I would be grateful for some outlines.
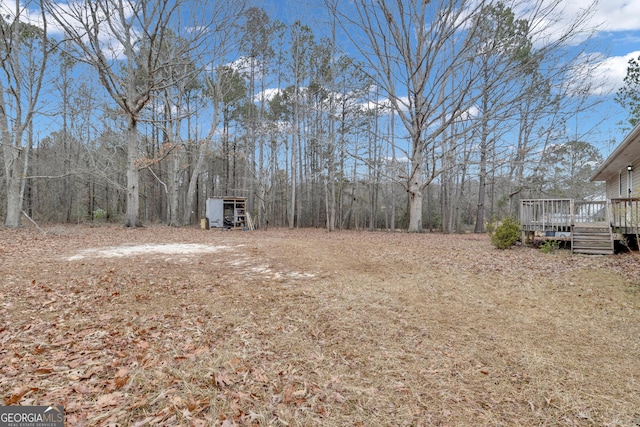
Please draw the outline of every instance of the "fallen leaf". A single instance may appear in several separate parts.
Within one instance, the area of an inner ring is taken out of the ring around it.
[[[177,407],[181,407],[186,406],[184,401],[180,396],[174,395],[170,398],[171,403],[175,406]]]
[[[330,401],[337,403],[344,403],[347,399],[341,394],[337,392],[335,392],[330,395],[329,400]]]
[[[114,380],[115,385],[118,389],[123,387],[127,382],[129,378],[128,374],[127,376],[123,377],[116,377]]]
[[[29,391],[29,387],[24,385],[19,387],[18,387],[13,390],[11,395],[9,398],[5,399],[5,404],[8,405],[13,405],[20,401],[25,394]]]
[[[227,386],[232,384],[233,382],[227,373],[223,372],[221,372],[216,377],[216,375],[212,373],[212,378],[214,382],[219,388],[223,388]]]
[[[124,368],[119,369],[115,376],[117,380],[118,379],[127,378],[128,380],[130,370],[126,367],[122,367]]]
[[[94,391],[90,388],[82,384],[79,384],[73,388],[74,391],[80,394],[89,394],[93,392]]]
[[[104,395],[103,395],[98,398],[96,405],[101,408],[112,406],[116,406],[120,404],[123,394],[119,392],[116,392]]]

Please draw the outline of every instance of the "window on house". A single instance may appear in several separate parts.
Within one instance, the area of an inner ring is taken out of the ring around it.
[[[623,196],[622,183],[622,174],[620,171],[619,176],[618,182],[619,186],[619,197],[621,197]]]

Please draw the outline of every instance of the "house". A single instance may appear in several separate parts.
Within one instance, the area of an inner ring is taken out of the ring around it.
[[[634,179],[633,169],[640,171],[640,125],[634,128],[614,151],[593,174],[591,181],[606,181],[606,194],[608,200],[624,198],[629,198],[639,193],[640,187],[640,173],[636,173],[636,178]],[[634,194],[634,188],[637,189]]]
[[[637,240],[637,236],[640,232],[640,159],[640,124],[629,133],[614,151],[598,168],[592,176],[591,181],[606,181],[606,200],[530,199],[521,201],[520,212],[523,242],[527,242],[538,236],[549,239],[570,241],[573,253],[600,254],[613,254],[616,241],[626,241],[630,238]]]

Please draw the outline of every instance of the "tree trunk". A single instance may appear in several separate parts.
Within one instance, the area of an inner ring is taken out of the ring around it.
[[[178,207],[179,203],[179,167],[181,152],[177,149],[169,155],[168,168],[167,167],[168,181],[168,195],[167,199],[169,223],[170,226],[179,226],[179,211]]]
[[[481,109],[482,116],[480,126],[481,138],[479,146],[480,153],[479,166],[479,188],[475,227],[474,232],[479,233],[484,232],[485,201],[486,189],[487,167],[487,157],[489,146],[489,98],[489,88],[488,83],[489,79],[488,74],[489,70],[489,66],[485,63],[483,67],[484,82]]]
[[[480,166],[479,179],[478,200],[476,216],[476,220],[474,232],[476,233],[480,233],[484,232],[484,219],[485,209],[484,202],[485,204],[486,184],[487,168],[486,161],[486,148],[485,144],[482,144],[481,149]]]
[[[5,167],[5,178],[7,197],[6,213],[4,225],[8,227],[16,228],[21,226],[22,195],[21,191],[23,178],[24,163],[26,158],[26,154],[19,144],[22,139],[22,132],[18,132],[14,135],[15,141],[15,145],[10,134],[7,115],[2,114],[0,121],[0,133],[2,140],[3,151]],[[0,107],[5,111],[4,97],[0,94]]]
[[[409,190],[409,223],[408,232],[423,232],[422,221],[422,209],[423,193],[419,186],[411,184]]]
[[[474,233],[484,233],[484,211],[485,211],[484,207],[485,191],[486,184],[484,178],[480,179],[479,197],[479,201],[477,206],[475,226]]]
[[[126,226],[134,228],[140,225],[139,216],[139,172],[137,162],[138,158],[137,135],[137,123],[135,117],[129,116],[128,120],[127,139],[127,189]]]
[[[422,173],[422,161],[420,158],[414,163],[413,172],[407,186],[407,189],[409,197],[409,221],[408,232],[423,232],[422,217],[422,212],[423,190],[420,181]]]
[[[297,142],[297,132],[298,131],[294,130],[294,139],[292,140],[291,159],[291,165],[290,163],[291,171],[291,192],[290,207],[288,220],[288,224],[289,228],[294,228],[295,224],[296,206],[296,202],[297,168],[296,152]]]
[[[206,147],[206,143],[199,143],[197,149],[197,161],[192,171],[187,193],[183,221],[184,224],[190,224],[193,212],[192,213],[197,186],[198,178],[202,171],[204,166],[204,162]]]
[[[258,176],[257,189],[258,206],[257,213],[257,222],[259,227],[263,227],[265,216],[265,207],[266,187],[266,183],[267,177],[265,172],[266,168],[264,164],[264,137],[261,136],[259,139],[259,151],[257,171]]]
[[[328,168],[325,188],[326,216],[326,225],[328,231],[334,231],[336,226],[336,188],[335,181],[335,155],[333,147],[334,141],[333,143],[334,134],[332,129],[330,133]]]
[[[14,2],[15,6],[12,24],[5,21],[1,40],[3,55],[0,67],[5,75],[0,83],[0,143],[4,160],[7,203],[5,221],[7,227],[16,228],[20,226],[26,175],[28,164],[29,145],[22,147],[24,131],[31,126],[45,72],[49,48],[46,36],[46,22],[43,11],[42,22],[45,26],[37,47],[32,43],[35,39],[23,38],[26,32],[22,24],[22,7],[19,2]],[[7,102],[5,96],[9,97],[14,102]],[[9,113],[13,108],[14,116]]]
[[[12,228],[16,228],[21,226],[21,213],[22,201],[20,196],[21,180],[20,175],[21,171],[19,165],[15,165],[15,161],[11,173],[13,175],[6,178],[7,186],[7,207],[5,221],[5,226]]]

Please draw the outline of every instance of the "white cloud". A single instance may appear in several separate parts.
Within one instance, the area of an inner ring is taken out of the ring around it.
[[[254,58],[244,56],[226,65],[236,71],[243,76],[248,80],[253,73],[253,77],[256,81],[263,78],[263,70],[266,68],[262,62]]]
[[[535,38],[536,42],[556,40],[574,19],[593,7],[592,12],[583,25],[584,33],[571,40],[571,45],[581,44],[590,36],[599,41],[607,41],[610,47],[616,50],[618,56],[612,56],[599,52],[590,53],[581,55],[573,64],[572,80],[569,84],[572,92],[600,96],[608,96],[613,94],[623,85],[629,60],[640,56],[640,51],[631,49],[636,48],[640,39],[640,0],[602,0],[596,3],[592,0],[563,1],[553,13],[537,17],[534,21],[538,32]],[[539,0],[526,0],[517,7],[520,17],[527,16],[528,8]],[[546,4],[551,4],[556,0],[541,0]],[[620,54],[628,46],[627,54]]]
[[[480,109],[475,105],[473,105],[467,110],[463,112],[460,116],[459,120],[472,120],[480,117]]]
[[[277,95],[278,95],[282,94],[282,90],[278,88],[268,88],[259,93],[254,97],[254,101],[258,102],[261,101],[270,101]]]
[[[607,0],[605,1],[600,1],[596,8],[596,12],[592,18],[595,23],[601,23],[603,31],[627,31],[640,30],[640,21],[638,18],[640,15],[640,1],[634,0]],[[585,8],[589,1],[581,0],[569,2],[573,8],[581,7]]]
[[[596,72],[600,79],[615,90],[616,90],[623,86],[625,77],[627,72],[628,64],[630,59],[640,57],[640,51],[635,51],[626,55],[609,57],[600,62],[596,70]]]
[[[42,14],[36,10],[29,9],[24,7],[25,6],[20,4],[18,13],[19,13],[21,22],[25,22],[36,26],[41,28],[43,27]],[[12,20],[15,19],[16,13],[16,2],[13,0],[2,0],[0,3],[0,13],[4,19]]]
[[[589,76],[581,76],[579,73],[574,75],[574,79],[581,80],[588,78],[591,85],[589,90],[590,94],[600,96],[605,96],[613,94],[623,85],[627,70],[629,59],[640,57],[640,51],[635,51],[622,56],[614,56],[608,57],[601,53],[597,53],[589,55],[589,61],[595,65]]]
[[[381,98],[377,100],[371,100],[357,104],[363,111],[377,111],[381,114],[385,114],[393,109],[391,100],[387,98]],[[399,99],[399,105],[404,107],[409,98],[403,97]]]
[[[567,43],[573,45],[582,44],[590,35],[607,32],[635,31],[640,29],[640,1],[636,0],[575,0],[558,2],[557,0],[514,0],[513,7],[519,17],[529,19],[533,24],[534,40],[536,44],[558,40],[576,20],[584,20],[577,33]]]
[[[410,159],[408,157],[404,156],[402,157],[395,157],[397,158],[387,157],[383,159],[387,162],[387,163],[391,165],[396,164],[406,164],[410,163]]]
[[[86,6],[80,1],[72,0],[67,2],[51,2],[46,11],[45,16],[48,36],[55,38],[63,36],[69,32],[68,30],[75,30],[79,34],[84,34],[83,26],[80,20],[81,15],[86,20],[87,13]],[[124,50],[111,29],[106,23],[106,18],[103,13],[99,10],[99,20],[102,24],[100,28],[99,40],[104,54],[113,59],[121,59],[123,55]],[[21,3],[19,11],[21,21],[26,22],[41,28],[44,28],[43,18],[41,10],[32,8]],[[16,0],[0,0],[0,14],[13,20],[16,15]],[[123,7],[125,19],[129,19],[133,14],[130,4],[125,4]],[[67,31],[49,12],[53,11],[68,27]],[[111,22],[118,28],[119,24],[117,18]]]
[[[375,99],[363,102],[355,102],[351,104],[359,108],[363,111],[375,111],[377,110],[379,114],[385,115],[395,110],[393,103],[390,99],[386,97]],[[397,97],[397,104],[401,111],[406,112],[409,110],[409,98],[406,96]]]
[[[590,17],[588,24],[596,28],[601,31],[627,31],[640,30],[640,21],[637,16],[640,16],[640,1],[634,0],[602,0],[595,3],[594,13]],[[592,0],[572,0],[563,2],[563,16],[570,18],[579,14],[591,7],[595,2]]]

